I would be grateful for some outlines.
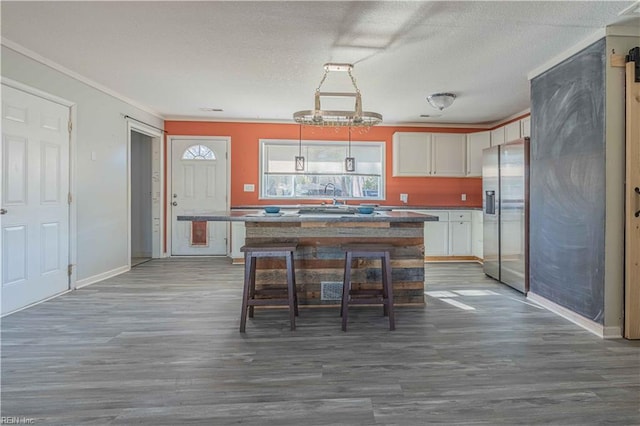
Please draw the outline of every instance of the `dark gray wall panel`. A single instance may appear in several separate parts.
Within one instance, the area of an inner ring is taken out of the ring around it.
[[[605,40],[602,39],[531,81],[531,104],[532,124],[530,178],[530,291],[597,322],[603,323],[604,296],[605,174]]]

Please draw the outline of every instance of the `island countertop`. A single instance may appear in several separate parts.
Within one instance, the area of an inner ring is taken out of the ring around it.
[[[268,214],[261,210],[238,210],[205,212],[192,215],[179,215],[176,220],[183,221],[220,221],[267,222],[381,222],[417,222],[438,221],[438,217],[436,216],[408,211],[376,211],[372,214],[322,213],[298,214],[298,210],[288,210],[276,215]]]

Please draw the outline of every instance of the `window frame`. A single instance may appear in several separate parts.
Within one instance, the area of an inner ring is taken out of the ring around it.
[[[258,187],[258,200],[316,200],[326,198],[318,195],[310,196],[295,196],[287,197],[277,196],[269,197],[263,195],[264,175],[264,162],[265,146],[270,145],[279,145],[298,146],[300,140],[284,139],[259,139],[259,164]],[[377,197],[357,197],[359,198],[341,196],[337,198],[341,200],[368,201],[386,201],[386,141],[366,140],[368,141],[352,141],[352,147],[355,145],[363,146],[363,144],[377,147],[380,152],[381,171],[380,176],[380,186]],[[333,145],[346,148],[348,147],[348,141],[344,140],[302,140],[302,145]],[[363,174],[345,171],[340,175],[345,176],[357,176]],[[298,172],[292,171],[289,175],[291,176],[308,174],[304,172]],[[320,173],[309,173],[309,175],[317,175]],[[295,159],[291,157],[292,165]],[[356,159],[356,168],[357,166],[357,157]]]

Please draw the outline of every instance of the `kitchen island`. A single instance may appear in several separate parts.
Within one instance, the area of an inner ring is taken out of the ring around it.
[[[393,211],[379,211],[366,215],[356,214],[353,210],[327,209],[286,210],[276,215],[270,215],[258,210],[236,210],[189,216],[178,216],[179,221],[245,221],[246,236],[245,244],[273,242],[296,243],[298,248],[295,254],[296,281],[300,304],[319,306],[340,304],[341,284],[343,279],[344,255],[340,245],[357,242],[384,243],[392,245],[391,262],[395,305],[424,306],[424,221],[438,221],[437,217],[413,212]],[[256,283],[259,288],[281,288],[286,281],[284,259],[259,259],[257,266]],[[354,260],[352,278],[354,289],[375,288],[380,285],[381,271],[379,261],[359,259]]]

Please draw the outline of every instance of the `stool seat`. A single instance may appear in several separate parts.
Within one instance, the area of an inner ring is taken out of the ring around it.
[[[395,322],[393,304],[393,292],[391,274],[390,254],[393,248],[391,244],[371,243],[351,243],[340,246],[345,253],[344,279],[343,282],[343,291],[341,307],[342,325],[342,330],[347,332],[348,310],[349,304],[382,304],[383,308],[383,314],[389,317],[389,322],[390,330],[395,330]],[[351,265],[354,257],[363,258],[372,258],[381,260],[382,277],[382,289],[378,290],[351,290]]]
[[[245,332],[246,328],[246,318],[248,313],[249,317],[253,318],[254,314],[254,306],[276,306],[287,305],[289,309],[290,324],[291,330],[295,330],[295,318],[298,314],[298,303],[296,287],[294,261],[294,253],[297,248],[297,244],[291,243],[265,243],[261,244],[252,244],[241,247],[240,251],[245,253],[245,272],[242,305],[240,327],[240,332]],[[287,287],[287,297],[277,298],[272,297],[264,298],[257,296],[272,296],[280,290],[265,290],[257,291],[255,287],[256,263],[257,258],[264,258],[267,257],[285,257],[286,263]]]

